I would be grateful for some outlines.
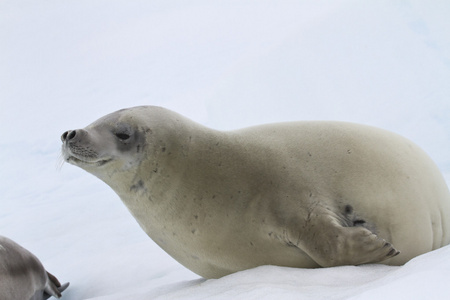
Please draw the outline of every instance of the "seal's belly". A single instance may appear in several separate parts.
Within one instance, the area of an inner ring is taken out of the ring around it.
[[[196,273],[206,278],[218,278],[239,271],[256,267],[262,265],[274,265],[294,267],[309,268],[320,267],[309,256],[297,247],[288,244],[282,237],[283,233],[277,233],[272,230],[266,230],[266,235],[260,231],[252,233],[249,229],[251,225],[240,231],[235,230],[231,231],[221,230],[213,226],[198,227],[194,230],[175,232],[170,239],[159,239],[158,244],[168,253],[179,262]]]

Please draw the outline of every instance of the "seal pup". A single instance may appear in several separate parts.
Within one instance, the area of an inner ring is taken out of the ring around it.
[[[158,107],[144,106],[120,110],[101,118],[83,129],[69,130],[62,134],[62,151],[65,161],[81,168],[103,180],[116,192],[142,228],[161,248],[186,267],[205,278],[216,278],[238,271],[262,265],[273,265],[306,268],[382,263],[390,265],[400,265],[417,256],[450,243],[450,197],[448,188],[436,165],[421,149],[405,138],[381,129],[344,122],[296,122],[264,125],[228,132],[222,132],[207,128],[171,111]]]
[[[61,298],[61,293],[68,287],[69,283],[61,285],[57,278],[45,270],[42,264],[36,256],[10,239],[0,235],[0,300],[43,300],[53,296],[57,298]]]

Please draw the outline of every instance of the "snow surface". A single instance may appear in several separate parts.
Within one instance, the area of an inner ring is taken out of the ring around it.
[[[63,299],[263,299],[450,299],[450,246],[418,257],[400,268],[375,265],[308,270],[265,266],[241,272],[216,280],[204,280],[183,267],[156,246],[142,231],[115,194],[102,182],[78,168],[60,163],[60,136],[65,130],[83,127],[109,112],[136,105],[160,105],[174,110],[210,127],[225,130],[271,122],[312,119],[352,121],[382,127],[404,135],[420,145],[436,162],[449,183],[450,170],[450,2],[445,0],[417,1],[227,1],[69,0],[63,1],[1,0],[0,8],[0,234],[11,238],[37,255],[49,271],[71,284]]]

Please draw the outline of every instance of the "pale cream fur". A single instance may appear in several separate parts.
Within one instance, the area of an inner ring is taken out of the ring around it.
[[[188,268],[206,278],[216,278],[241,270],[267,264],[303,268],[379,262],[392,265],[400,265],[417,256],[450,243],[450,198],[448,189],[439,170],[427,155],[409,140],[387,131],[367,126],[341,122],[297,122],[265,125],[229,132],[216,131],[202,126],[166,109],[148,106],[132,108],[116,112],[100,119],[84,129],[66,132],[63,136],[63,150],[66,160],[97,176],[113,188],[148,235],[169,254]],[[128,131],[129,140],[121,140],[116,135]],[[91,150],[89,157],[83,157],[82,147]]]

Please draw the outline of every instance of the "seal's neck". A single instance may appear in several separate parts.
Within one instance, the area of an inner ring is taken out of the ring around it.
[[[204,180],[213,174],[217,174],[214,163],[221,154],[218,150],[226,142],[227,134],[206,128],[181,116],[177,116],[159,122],[148,131],[144,158],[133,174],[129,173],[125,176],[121,176],[123,180],[119,185],[111,186],[147,233],[155,229],[147,228],[155,223],[161,223],[165,220],[158,220],[164,215],[160,212],[182,207],[174,203],[182,201],[184,191],[194,185],[195,181]],[[149,222],[149,218],[155,221]]]

